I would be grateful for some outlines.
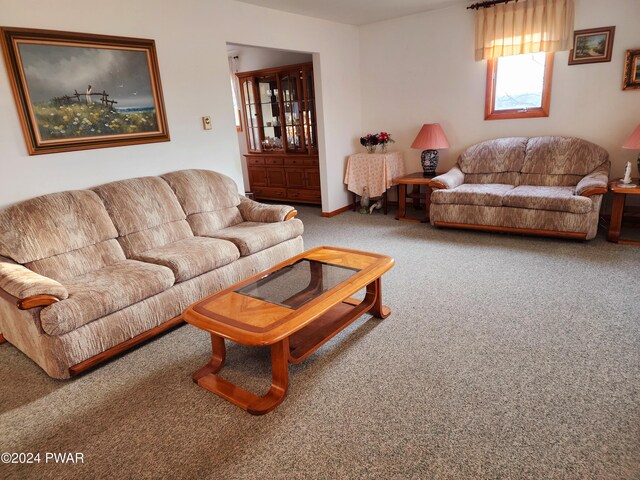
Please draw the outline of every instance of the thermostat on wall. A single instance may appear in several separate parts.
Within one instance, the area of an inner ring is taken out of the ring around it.
[[[210,116],[203,116],[202,119],[203,126],[204,130],[210,130],[212,129],[212,125],[211,118]]]

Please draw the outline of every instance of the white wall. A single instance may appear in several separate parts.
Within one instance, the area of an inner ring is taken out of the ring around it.
[[[364,26],[361,30],[361,59],[363,132],[384,130],[391,133],[396,140],[395,149],[403,151],[407,168],[418,172],[420,152],[408,148],[423,123],[441,122],[452,148],[440,152],[442,170],[454,164],[461,151],[476,142],[502,136],[529,136],[555,134],[577,136],[601,145],[609,151],[612,163],[612,175],[622,176],[626,160],[634,160],[638,152],[623,150],[620,146],[640,121],[640,90],[621,91],[624,58],[626,49],[640,48],[637,23],[640,18],[640,0],[576,0],[575,29],[581,29],[616,25],[612,62],[606,63],[568,66],[568,52],[559,52],[555,56],[550,113],[549,118],[484,121],[486,61],[474,62],[474,12],[458,6]]]
[[[155,39],[172,142],[35,156],[27,153],[4,63],[0,75],[0,207],[41,194],[68,189],[85,188],[109,181],[143,175],[152,175],[183,168],[209,168],[229,175],[244,189],[230,93],[226,42],[241,43],[290,50],[314,52],[320,64],[315,77],[323,86],[317,99],[319,119],[326,123],[327,128],[319,130],[321,158],[323,209],[328,212],[347,204],[347,196],[341,181],[345,158],[353,150],[353,140],[360,131],[360,108],[358,58],[358,29],[354,27],[299,16],[226,0],[185,0],[178,2],[167,0],[113,0],[108,4],[111,12],[124,12],[112,16],[76,14],[86,11],[86,3],[79,0],[46,1],[42,0],[0,0],[0,25],[74,31]],[[201,130],[201,115],[212,115],[213,131]]]
[[[239,57],[237,63],[238,71],[242,72],[295,64],[311,62],[312,58],[311,53],[283,50],[268,48],[234,44],[227,45],[229,55],[236,55]]]

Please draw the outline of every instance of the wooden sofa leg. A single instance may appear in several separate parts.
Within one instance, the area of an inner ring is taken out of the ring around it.
[[[5,337],[0,333],[0,344],[5,343],[6,341]]]

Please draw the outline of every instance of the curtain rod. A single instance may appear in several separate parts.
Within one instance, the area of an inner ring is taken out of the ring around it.
[[[487,1],[484,1],[473,4],[467,7],[467,9],[473,9],[488,8],[498,4],[506,4],[512,1],[518,2],[518,0],[491,0]]]

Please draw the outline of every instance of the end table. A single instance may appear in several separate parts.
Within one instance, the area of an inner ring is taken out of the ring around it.
[[[636,185],[633,187],[626,187],[619,181],[614,181],[609,184],[609,190],[614,194],[610,223],[607,238],[610,241],[615,243],[640,246],[640,241],[630,240],[625,240],[620,238],[620,233],[626,197],[628,195],[640,195],[640,187],[638,184],[640,179],[635,178],[631,181]]]
[[[429,186],[429,182],[436,176],[424,177],[422,172],[416,172],[402,177],[394,178],[394,183],[398,185],[398,212],[395,218],[402,221],[409,221],[426,223],[429,222],[429,218],[430,198],[432,190]],[[414,204],[419,204],[420,196],[424,195],[425,203],[425,214],[423,218],[411,218],[406,216],[406,207],[407,185],[413,185],[413,190],[410,195],[414,200]],[[425,191],[422,195],[420,191],[421,186],[425,186]]]

